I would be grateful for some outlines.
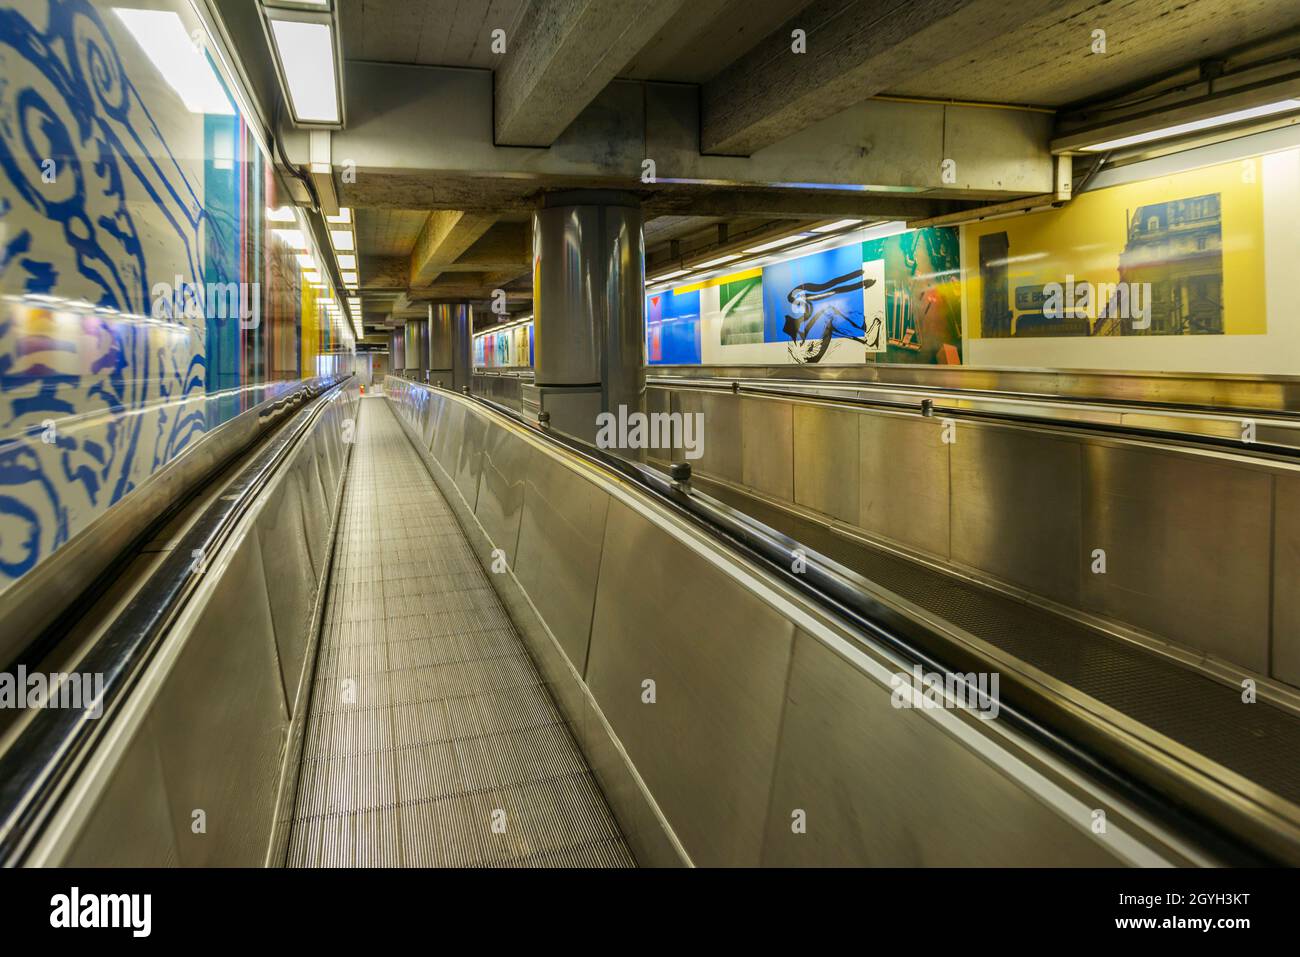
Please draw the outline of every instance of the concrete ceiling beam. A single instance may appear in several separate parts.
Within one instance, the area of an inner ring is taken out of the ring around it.
[[[452,210],[436,210],[430,213],[412,249],[409,270],[409,285],[414,286],[425,285],[433,281],[481,238],[495,224],[497,216],[490,214]]]
[[[333,156],[354,174],[340,179],[340,202],[351,207],[452,209],[464,212],[526,212],[541,189],[609,188],[638,190],[655,203],[659,194],[741,191],[769,192],[775,198],[802,189],[809,198],[825,197],[821,206],[783,214],[849,215],[846,197],[876,193],[915,194],[985,202],[1047,192],[1053,188],[1053,167],[1048,145],[1053,117],[1040,111],[874,100],[865,101],[809,126],[803,134],[774,144],[745,157],[703,155],[700,149],[700,106],[695,87],[621,80],[608,85],[548,149],[499,147],[492,141],[492,76],[483,72],[358,63],[347,70],[350,127],[334,134]],[[769,210],[753,199],[755,214],[782,215],[790,200],[776,199]]]
[[[1060,0],[875,0],[819,0],[798,13],[702,88],[701,146],[704,153],[747,156],[798,133],[870,97],[890,89],[972,49],[998,39],[1060,5]],[[796,31],[802,31],[802,53]]]
[[[549,147],[560,135],[683,6],[687,0],[656,0],[652,4],[637,0],[548,0],[530,3],[514,37],[506,36],[507,52],[501,65],[495,72],[495,143],[502,145]]]

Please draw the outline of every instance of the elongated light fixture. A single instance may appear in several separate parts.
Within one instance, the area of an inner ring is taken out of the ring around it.
[[[1132,145],[1173,138],[1187,134],[1287,112],[1300,110],[1300,99],[1283,99],[1275,102],[1229,112],[1117,138],[1080,147],[1084,152],[1104,152]]]
[[[282,89],[295,125],[300,127],[339,128],[344,124],[344,113],[337,9],[334,0],[260,0],[259,9]]]

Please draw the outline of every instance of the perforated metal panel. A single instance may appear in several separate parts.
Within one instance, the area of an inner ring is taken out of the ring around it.
[[[288,859],[289,866],[633,866],[633,860],[599,789],[486,576],[443,498],[382,399],[364,399],[344,502],[313,694]]]

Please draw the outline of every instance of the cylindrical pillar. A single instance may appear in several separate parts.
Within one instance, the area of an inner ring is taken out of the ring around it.
[[[452,307],[448,304],[429,304],[428,310],[429,336],[429,356],[428,365],[431,381],[441,381],[444,386],[450,387],[453,379]]]
[[[636,197],[611,191],[575,191],[548,194],[533,215],[534,285],[535,383],[540,387],[599,386],[601,411],[615,411],[622,405],[630,412],[643,409],[645,382],[643,215]]]
[[[412,319],[405,322],[403,327],[404,341],[404,369],[422,380],[425,367],[425,354],[428,331],[428,324],[426,319]]]
[[[472,345],[473,319],[472,306],[468,303],[452,304],[451,327],[453,386],[457,391],[462,391],[472,385],[473,366]]]
[[[471,385],[472,371],[472,309],[468,303],[438,303],[431,306],[429,322],[430,332],[430,375],[433,380],[442,379],[445,386],[460,391]]]
[[[401,374],[405,369],[405,343],[404,328],[399,326],[390,329],[390,358],[389,367],[393,374]]]

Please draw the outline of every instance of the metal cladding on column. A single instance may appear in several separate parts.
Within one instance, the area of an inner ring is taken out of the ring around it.
[[[643,219],[638,199],[626,194],[602,191],[575,191],[547,195],[533,215],[534,263],[535,382],[540,387],[599,386],[602,410],[611,411],[625,405],[630,411],[643,409],[645,380],[644,317],[644,254]]]
[[[469,303],[459,303],[452,306],[452,331],[454,387],[459,391],[471,386],[473,371],[472,339],[473,329],[473,313]]]
[[[431,306],[429,322],[430,336],[430,356],[429,367],[433,381],[441,378],[444,385],[459,391],[471,384],[473,370],[472,365],[472,311],[469,303],[439,303]]]
[[[395,373],[399,373],[405,370],[405,335],[403,326],[390,329],[390,370]]]
[[[413,319],[405,322],[403,329],[404,339],[404,369],[408,372],[417,372],[422,374],[426,367],[427,342],[428,338],[428,323],[426,319]]]
[[[449,303],[429,304],[428,311],[429,335],[429,352],[428,365],[432,381],[441,381],[445,385],[450,385],[452,381],[453,359],[453,308]]]

